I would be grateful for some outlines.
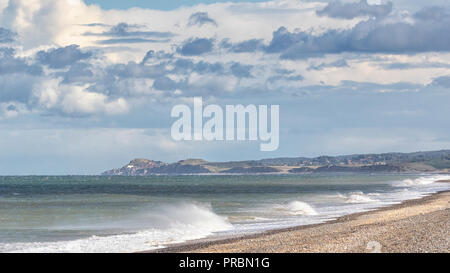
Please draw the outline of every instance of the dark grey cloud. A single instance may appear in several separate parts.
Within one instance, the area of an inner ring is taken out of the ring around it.
[[[167,91],[174,90],[182,86],[181,83],[179,83],[173,80],[166,76],[163,76],[156,78],[153,85],[153,88],[164,91]]]
[[[113,44],[128,44],[147,43],[161,43],[170,42],[170,39],[165,39],[159,40],[155,39],[135,38],[119,38],[115,39],[112,39],[100,40],[95,43],[100,44],[108,45]]]
[[[213,63],[202,61],[195,62],[189,59],[179,58],[174,61],[169,63],[175,67],[171,71],[171,73],[179,74],[183,74],[187,75],[193,72],[200,74],[205,74],[209,73],[214,74],[221,74],[225,73],[225,69],[222,63],[217,62]]]
[[[300,75],[284,76],[286,75],[276,75],[276,76],[269,77],[267,81],[271,83],[279,81],[303,81],[304,79],[304,77]]]
[[[120,37],[141,37],[164,38],[170,38],[176,35],[171,32],[146,31],[142,31],[143,26],[132,24],[122,22],[118,24],[113,26],[107,31],[99,33],[95,33],[89,32],[84,35],[91,36],[99,36]]]
[[[263,40],[259,39],[250,39],[252,40],[248,40],[236,43],[231,43],[227,40],[222,41],[221,46],[223,48],[229,49],[231,52],[240,53],[250,52],[254,52],[263,48],[264,46]]]
[[[144,57],[141,62],[141,64],[144,64],[151,60],[153,61],[172,60],[174,56],[174,54],[172,53],[168,53],[162,50],[160,51],[149,50]]]
[[[269,44],[264,50],[269,53],[278,53],[287,50],[295,45],[299,43],[304,43],[304,41],[308,39],[309,35],[305,32],[293,33],[289,32],[285,27],[281,27],[273,33],[273,38]]]
[[[42,74],[42,69],[40,66],[33,64],[28,64],[25,59],[15,57],[15,51],[10,48],[0,48],[0,75],[5,74],[10,74],[14,73],[25,74],[35,75],[37,76]]]
[[[318,16],[326,16],[334,18],[351,19],[358,17],[365,16],[380,17],[385,16],[391,13],[393,5],[391,1],[385,4],[376,4],[372,5],[368,4],[367,0],[361,0],[360,2],[354,3],[341,3],[340,1],[330,2],[325,8],[321,10],[316,12]]]
[[[17,109],[18,108],[14,105],[9,105],[7,108],[8,111],[16,111]]]
[[[11,102],[13,101],[27,104],[30,100],[34,84],[39,80],[38,76],[25,73],[13,73],[11,74],[0,74],[0,102]]]
[[[190,26],[195,26],[193,25],[202,26],[208,24],[213,25],[217,27],[218,26],[217,22],[213,19],[209,17],[207,12],[198,12],[193,14],[189,17],[188,24]]]
[[[108,30],[100,33],[94,33],[90,32],[83,34],[87,36],[91,36],[110,37],[109,39],[100,40],[95,43],[100,44],[107,45],[118,44],[126,44],[149,43],[163,43],[170,42],[172,37],[176,35],[171,32],[145,31],[141,30],[143,26],[131,24],[124,23],[120,23],[113,26]]]
[[[156,78],[164,75],[168,73],[168,70],[166,69],[164,64],[150,65],[146,65],[133,62],[129,62],[128,64],[119,64],[113,65],[106,69],[108,74],[112,76],[120,79],[121,78]]]
[[[156,52],[153,50],[148,50],[146,54],[142,60],[141,64],[145,64],[148,61],[155,58],[156,56]]]
[[[450,88],[450,75],[448,76],[442,76],[434,79],[431,85],[444,87],[446,88]]]
[[[432,62],[412,63],[405,63],[401,62],[403,63],[396,63],[382,64],[381,66],[385,69],[394,69],[399,70],[408,69],[427,68],[450,68],[450,64],[446,63],[438,62]]]
[[[389,53],[396,54],[415,53],[437,51],[450,51],[450,28],[446,27],[450,24],[450,17],[443,16],[438,18],[422,16],[422,19],[417,18],[414,23],[402,22],[380,19],[371,19],[359,23],[349,30],[331,30],[319,35],[314,35],[310,33],[301,31],[297,32],[290,32],[286,28],[282,27],[273,33],[273,37],[270,43],[263,49],[268,53],[280,53],[281,58],[286,59],[299,59],[328,53],[335,54],[346,52],[379,53]]]
[[[340,68],[345,67],[349,67],[349,66],[346,60],[342,59],[329,63],[322,63],[318,65],[313,65],[309,66],[308,70],[322,70],[326,68],[333,67],[338,67]]]
[[[13,32],[7,29],[0,27],[0,43],[10,43],[14,41],[16,34]]]
[[[102,23],[90,23],[88,24],[82,24],[82,26],[97,27],[108,27],[109,25]]]
[[[96,79],[93,78],[94,74],[91,69],[92,69],[91,65],[84,63],[77,63],[73,65],[72,65],[68,71],[60,74],[64,79],[63,82],[66,83],[81,83],[92,82]]]
[[[91,84],[88,91],[105,94],[110,98],[130,98],[141,97],[145,95],[141,92],[146,89],[150,90],[151,86],[149,86],[141,79],[157,79],[166,76],[169,72],[163,64],[149,65],[145,65],[141,63],[131,62],[125,64],[115,64],[105,68],[94,70],[94,76],[90,78],[88,74],[86,74],[87,78],[82,74],[87,73],[86,68],[78,72],[82,75],[76,75],[75,80],[83,80]]]
[[[88,59],[92,57],[92,52],[85,52],[81,50],[78,45],[71,45],[66,47],[51,49],[47,51],[39,51],[36,55],[37,60],[41,63],[55,69],[62,68],[74,64],[79,61]]]
[[[202,73],[218,73],[220,74],[224,72],[224,68],[222,64],[217,62],[215,63],[210,63],[202,61],[198,61],[200,62],[195,63],[193,67],[193,71],[194,71],[201,74]]]
[[[30,100],[34,84],[40,80],[44,73],[40,65],[34,64],[30,60],[22,58],[16,56],[15,50],[11,48],[0,48],[0,102],[4,102],[8,103],[13,102],[18,102],[22,104],[27,104]],[[14,111],[10,109],[6,111]]]
[[[178,52],[183,55],[188,56],[192,56],[201,55],[212,51],[213,47],[213,39],[199,38],[195,38],[187,41],[178,49]]]
[[[237,77],[240,78],[248,78],[252,77],[251,72],[253,66],[249,65],[243,65],[239,63],[233,63],[230,68],[232,74]]]

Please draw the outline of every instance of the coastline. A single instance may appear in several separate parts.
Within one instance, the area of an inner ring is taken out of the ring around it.
[[[327,252],[347,253],[356,252],[360,253],[377,251],[382,252],[450,252],[450,191],[441,191],[419,199],[407,200],[399,204],[380,208],[375,210],[347,215],[324,223],[272,230],[248,235],[239,235],[223,238],[206,238],[173,245],[160,249],[143,252],[147,253],[304,253]]]

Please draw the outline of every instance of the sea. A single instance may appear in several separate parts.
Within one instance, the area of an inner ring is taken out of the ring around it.
[[[76,176],[16,176],[0,177],[0,252],[77,253],[129,253],[164,248],[173,244],[187,242],[191,240],[248,234],[289,227],[321,223],[349,214],[373,210],[450,189],[450,183],[441,183],[437,181],[450,179],[449,175],[396,174],[281,174],[277,175],[205,175],[130,177]]]

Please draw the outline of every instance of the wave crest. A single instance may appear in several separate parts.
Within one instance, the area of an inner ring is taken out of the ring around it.
[[[311,216],[318,215],[317,211],[311,206],[308,204],[304,202],[298,201],[293,201],[285,205],[280,205],[276,206],[276,209],[290,214],[297,215],[306,215]]]
[[[378,201],[371,198],[367,196],[369,195],[359,194],[350,194],[346,199],[345,203],[353,203],[351,204],[360,203],[369,203],[376,202]]]
[[[405,179],[401,181],[394,184],[394,186],[405,187],[423,186],[427,185],[443,180],[450,180],[450,176],[446,175],[434,175],[432,176],[427,176],[421,177],[414,179]]]
[[[233,226],[224,218],[214,213],[209,205],[190,203],[180,203],[182,204],[158,206],[147,212],[133,216],[133,221],[126,223],[134,225],[140,226],[144,223],[150,227],[132,234],[123,234],[107,236],[93,236],[86,238],[68,241],[50,242],[22,243],[0,244],[0,252],[55,253],[74,253],[81,252],[85,253],[106,252],[112,253],[123,252],[135,252],[159,248],[174,243],[179,243],[191,240],[203,238],[213,234],[215,232],[230,230]]]
[[[357,191],[355,192],[351,192],[347,194],[349,195],[345,195],[338,193],[338,197],[345,200],[345,203],[353,204],[370,203],[374,202],[378,202],[378,200],[370,198],[374,196],[379,196],[379,194],[377,193],[371,193],[365,194],[361,191]]]

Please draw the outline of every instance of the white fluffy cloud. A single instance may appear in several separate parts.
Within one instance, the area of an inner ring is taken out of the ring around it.
[[[85,86],[73,86],[62,84],[60,79],[51,80],[45,81],[35,87],[34,94],[40,106],[41,106],[48,110],[59,111],[65,114],[73,115],[94,114],[98,113],[113,114],[120,114],[128,112],[128,102],[123,98],[118,98],[113,100],[109,99],[106,95],[88,91]]]
[[[4,8],[1,14],[0,19],[2,25],[18,33],[20,44],[25,50],[31,50],[35,48],[53,45],[67,45],[75,43],[83,44],[89,41],[82,38],[81,34],[83,30],[82,24],[86,22],[93,22],[101,20],[102,16],[102,10],[97,6],[86,6],[83,1],[53,0],[9,0],[7,5],[3,4]]]

